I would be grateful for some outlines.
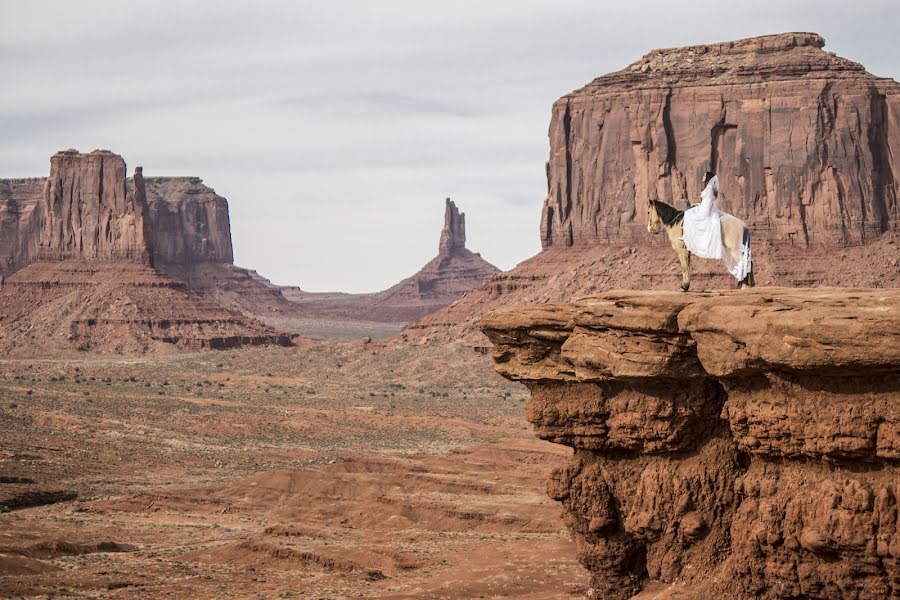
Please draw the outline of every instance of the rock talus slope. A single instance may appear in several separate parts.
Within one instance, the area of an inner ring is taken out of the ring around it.
[[[677,289],[679,270],[667,240],[646,233],[647,199],[658,198],[682,208],[699,199],[701,175],[710,167],[717,171],[722,191],[720,206],[750,225],[757,284],[772,286],[830,286],[895,287],[900,280],[897,243],[900,230],[900,83],[870,74],[861,65],[824,50],[824,38],[813,33],[787,33],[714,44],[654,50],[622,70],[599,78],[554,102],[549,130],[548,187],[540,222],[542,253],[495,277],[448,308],[428,317],[413,331],[439,339],[449,329],[451,338],[476,332],[478,318],[492,308],[509,303],[566,301],[610,288]],[[735,282],[716,261],[692,261],[693,289],[730,288]]]
[[[526,413],[538,437],[575,448],[570,465],[551,474],[546,490],[565,507],[564,518],[576,541],[579,559],[592,574],[594,590],[605,598],[628,598],[652,582],[670,583],[672,598],[900,598],[900,529],[897,522],[900,487],[900,290],[770,288],[752,292],[689,294],[613,291],[566,304],[502,309],[486,316],[481,326],[494,344],[497,370],[505,377],[525,383],[532,390]]]

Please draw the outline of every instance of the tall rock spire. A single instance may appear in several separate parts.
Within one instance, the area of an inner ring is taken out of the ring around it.
[[[454,202],[448,197],[445,201],[445,222],[440,236],[439,249],[439,255],[444,256],[465,248],[466,237],[465,230],[465,214],[459,212]]]

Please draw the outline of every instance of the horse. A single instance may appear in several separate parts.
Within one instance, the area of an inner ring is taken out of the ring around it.
[[[670,242],[678,257],[682,272],[682,291],[687,292],[690,287],[690,263],[691,255],[683,241],[683,223],[684,211],[657,199],[650,199],[648,213],[648,232],[652,234],[658,234],[664,227],[669,238]],[[729,253],[734,265],[740,259],[742,251],[749,251],[750,245],[749,228],[744,222],[726,213],[721,213],[720,221],[722,229],[723,244],[725,252]],[[750,271],[736,286],[741,289],[755,286],[755,280],[751,264]]]

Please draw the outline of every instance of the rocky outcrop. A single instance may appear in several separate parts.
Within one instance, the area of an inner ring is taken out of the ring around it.
[[[4,265],[14,272],[0,286],[0,354],[20,356],[56,355],[71,351],[135,353],[175,350],[205,350],[267,344],[291,345],[290,337],[201,297],[184,282],[175,280],[151,266],[155,256],[148,227],[147,191],[140,166],[135,171],[132,181],[126,186],[124,159],[108,151],[95,151],[85,155],[71,149],[52,156],[50,176],[44,180],[6,180],[0,187],[4,209],[0,214],[0,226],[11,235],[3,240]],[[202,250],[211,258],[216,254],[197,240],[193,228],[176,244],[163,245],[159,255],[199,260]],[[162,241],[177,237],[177,232],[165,231]],[[150,187],[161,204],[156,181]],[[190,217],[174,224],[185,228]],[[34,191],[42,183],[40,197]],[[230,237],[227,251],[230,259]]]
[[[76,352],[132,354],[214,350],[263,345],[291,345],[291,337],[199,296],[185,283],[174,279],[148,265],[131,261],[73,260],[62,261],[38,261],[20,270],[8,278],[0,289],[0,355],[27,357],[56,357]]]
[[[823,50],[824,40],[816,34],[788,33],[707,45],[654,50],[624,69],[601,77],[554,102],[549,131],[548,189],[539,226],[543,251],[411,327],[407,333],[439,343],[464,337],[483,345],[477,324],[483,314],[506,304],[567,301],[606,289],[677,289],[680,281],[676,258],[664,236],[650,236],[646,229],[648,198],[655,197],[682,207],[698,200],[701,175],[712,165],[720,177],[722,209],[746,221],[751,226],[755,277],[758,285],[799,287],[822,286],[895,287],[900,283],[898,176],[900,164],[900,83],[868,74],[862,66]],[[728,289],[736,284],[719,262],[697,259],[692,261],[692,289]]]
[[[897,524],[900,489],[900,291],[772,288],[751,292],[697,294],[610,292],[568,304],[510,308],[487,315],[481,326],[496,347],[494,356],[499,373],[531,388],[527,416],[539,437],[575,448],[570,464],[550,475],[547,492],[565,506],[565,520],[576,541],[580,560],[592,574],[594,590],[602,598],[628,598],[653,581],[671,584],[671,597],[788,598],[900,598],[900,529]]]
[[[445,209],[444,226],[441,232],[439,242],[439,256],[447,256],[458,252],[465,249],[466,238],[465,227],[465,214],[459,212],[455,204],[450,198],[446,198],[445,203]]]
[[[417,273],[395,285],[378,293],[357,295],[307,294],[295,288],[285,288],[286,297],[316,314],[344,319],[389,322],[411,322],[430,314],[452,303],[468,292],[476,288],[497,273],[499,269],[465,247],[465,215],[459,212],[454,202],[447,198],[445,202],[445,222],[439,238],[438,255],[426,264]]]
[[[0,179],[0,276],[9,275],[32,261],[37,254],[40,235],[40,221],[38,217],[40,211],[35,211],[41,200],[46,178],[22,178],[20,179]]]
[[[554,102],[551,121],[548,190],[540,225],[543,247],[589,243],[641,243],[645,239],[644,222],[647,198],[657,198],[683,207],[699,198],[701,176],[708,168],[717,171],[722,191],[721,208],[747,221],[755,237],[802,247],[864,244],[900,227],[898,177],[900,173],[900,83],[868,74],[861,65],[823,50],[824,38],[813,33],[788,33],[707,45],[655,50],[622,70],[599,78]]]
[[[161,265],[190,265],[207,262],[233,263],[233,255],[228,204],[226,199],[204,184],[201,178],[193,177],[149,177],[144,179],[144,184],[149,212],[149,229],[155,263]],[[129,188],[137,182],[129,181]]]
[[[51,159],[50,175],[45,183],[40,205],[40,220],[39,256],[44,259],[123,260],[150,263],[150,241],[146,229],[147,206],[140,167],[135,170],[133,190],[126,190],[125,177],[125,162],[122,157],[103,149],[82,155],[76,149],[56,153]]]

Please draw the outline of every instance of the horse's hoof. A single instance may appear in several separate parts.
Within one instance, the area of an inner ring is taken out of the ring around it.
[[[681,285],[681,289],[683,292],[687,292],[689,290],[690,284],[683,284]]]

